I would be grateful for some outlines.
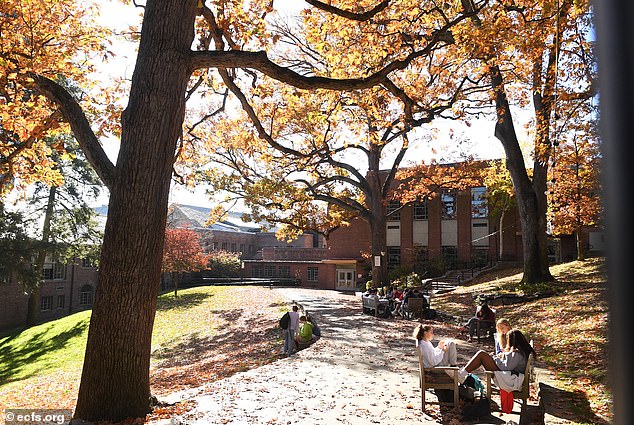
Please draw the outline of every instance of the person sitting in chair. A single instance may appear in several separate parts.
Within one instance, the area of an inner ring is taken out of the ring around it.
[[[433,326],[419,324],[415,327],[412,335],[416,340],[417,349],[420,351],[424,367],[429,368],[437,366],[453,366],[457,364],[457,351],[455,342],[450,340],[442,340],[434,347],[431,341],[434,335]],[[451,376],[452,371],[446,371]]]
[[[496,319],[495,311],[490,308],[486,302],[481,305],[477,307],[475,317],[473,317],[463,326],[468,329],[469,335],[469,342],[477,332],[478,322],[486,322],[489,324],[493,325]]]
[[[299,319],[300,325],[299,332],[295,339],[296,348],[299,349],[300,344],[308,344],[312,342],[313,336],[313,326],[311,322],[307,320],[306,316],[302,315]]]
[[[531,354],[536,357],[535,351],[521,331],[517,329],[513,329],[507,334],[508,342],[508,350],[493,356],[483,350],[478,351],[458,373],[458,378],[460,383],[464,382],[468,374],[481,367],[488,371],[510,371],[515,374],[524,373],[528,359]]]

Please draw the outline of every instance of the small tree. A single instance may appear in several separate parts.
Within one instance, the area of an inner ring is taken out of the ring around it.
[[[70,135],[60,135],[53,138],[45,138],[47,145],[53,148],[48,158],[55,164],[55,171],[59,173],[60,179],[50,186],[39,181],[33,185],[33,194],[28,200],[27,210],[33,223],[42,222],[41,226],[34,232],[40,241],[38,250],[33,252],[37,281],[25,285],[29,298],[26,326],[35,325],[40,307],[42,276],[46,259],[49,255],[65,263],[70,260],[74,261],[75,257],[90,258],[93,263],[97,261],[102,238],[102,233],[96,220],[96,213],[87,203],[97,199],[103,188],[98,177],[79,150],[76,142]]]
[[[208,254],[209,262],[208,267],[211,271],[210,275],[214,277],[235,277],[239,276],[240,266],[241,268],[240,255],[241,254],[223,250],[215,251]]]
[[[188,228],[177,228],[173,229],[167,228],[165,234],[165,245],[163,255],[162,271],[170,274],[175,285],[174,292],[175,297],[177,297],[178,283],[179,274],[185,272],[198,271],[207,267],[209,256],[205,253],[200,241],[200,235]]]
[[[496,250],[497,260],[503,260],[504,244],[504,221],[507,213],[512,207],[516,206],[515,193],[510,174],[504,163],[500,161],[492,161],[484,172],[484,184],[487,189],[488,196],[489,214],[498,221]]]
[[[0,284],[9,283],[13,277],[28,287],[37,283],[39,279],[36,271],[32,264],[32,254],[37,248],[38,243],[27,234],[26,227],[28,224],[21,213],[7,211],[0,198],[0,253]]]
[[[549,191],[549,212],[554,234],[576,234],[577,260],[583,260],[585,256],[580,235],[582,226],[592,226],[600,223],[603,210],[600,197],[601,189],[599,172],[600,168],[600,146],[598,138],[592,138],[593,131],[573,132],[566,133],[566,138],[560,143],[557,160],[551,172],[551,187]]]

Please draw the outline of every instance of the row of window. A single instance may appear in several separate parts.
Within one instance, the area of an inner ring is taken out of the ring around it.
[[[42,274],[42,280],[62,280],[66,278],[66,264],[56,261],[48,261],[44,263]],[[81,261],[81,268],[90,268],[94,267],[91,260],[87,258],[83,258]]]
[[[94,291],[91,285],[84,285],[80,291],[79,305],[83,307],[92,306],[93,302],[93,295]],[[55,297],[52,295],[47,296],[41,296],[40,311],[48,311],[53,310],[54,306],[53,302]],[[60,294],[56,296],[56,309],[61,309],[65,308],[65,294]]]
[[[291,278],[290,266],[286,265],[281,265],[277,266],[269,264],[262,265],[252,265],[252,276],[260,278],[282,277]],[[307,282],[318,282],[318,267],[307,267]]]
[[[244,242],[239,244],[234,242],[231,243],[227,242],[220,242],[214,241],[212,242],[206,241],[204,246],[211,246],[211,250],[220,250],[232,252],[247,253],[248,249],[248,254],[252,254],[255,252],[255,248],[252,244],[247,246]]]
[[[387,265],[389,269],[401,265],[401,247],[392,246],[387,248],[387,256],[386,254]],[[441,255],[444,260],[450,263],[458,261],[458,250],[456,246],[441,246]],[[472,257],[482,260],[488,259],[488,248],[484,247],[472,247]],[[428,247],[419,247],[416,256],[416,261],[420,262],[429,260]]]
[[[485,187],[477,187],[471,189],[471,218],[484,218],[488,217],[488,212],[487,193]],[[441,217],[444,219],[456,219],[456,191],[450,190],[446,190],[441,193]],[[413,220],[428,220],[428,199],[413,204]],[[397,200],[393,200],[388,202],[386,215],[389,221],[396,221],[400,220],[400,215],[401,203]]]
[[[290,277],[290,266],[286,266],[282,265],[277,267],[277,269],[275,265],[265,264],[267,265],[254,265],[252,268],[252,276],[261,278],[264,277],[283,277],[287,278]]]

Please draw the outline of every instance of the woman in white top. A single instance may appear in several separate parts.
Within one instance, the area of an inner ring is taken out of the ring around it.
[[[430,325],[421,325],[416,326],[413,332],[413,336],[416,340],[417,347],[420,351],[424,367],[447,366],[452,366],[457,364],[457,353],[455,341],[446,340],[442,340],[434,347],[431,341],[434,335],[433,329]]]

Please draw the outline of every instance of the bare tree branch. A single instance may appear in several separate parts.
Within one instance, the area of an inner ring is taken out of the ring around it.
[[[66,89],[54,81],[38,74],[30,73],[29,76],[34,79],[34,83],[41,93],[59,106],[62,114],[71,127],[74,135],[78,141],[86,157],[102,181],[108,188],[112,188],[115,180],[116,172],[116,167],[110,160],[101,146],[88,121],[80,105]]]
[[[361,13],[356,13],[344,10],[318,0],[304,0],[309,4],[321,10],[355,21],[366,21],[385,9],[389,6],[390,0],[384,0],[368,11]]]

